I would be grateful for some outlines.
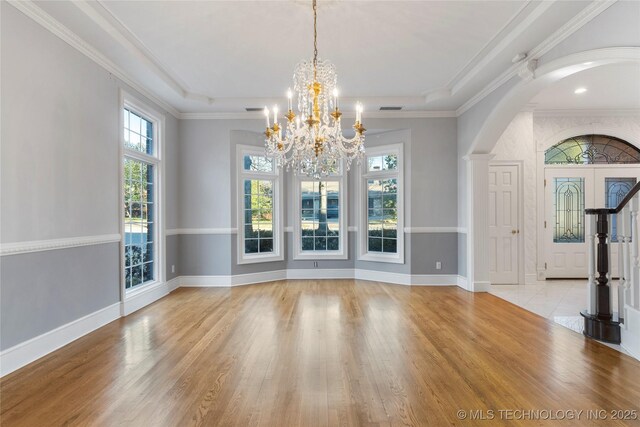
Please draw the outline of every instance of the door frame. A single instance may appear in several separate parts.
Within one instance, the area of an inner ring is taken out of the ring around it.
[[[525,232],[526,234],[524,223],[524,178],[523,174],[524,168],[524,160],[491,160],[489,163],[489,171],[492,166],[516,166],[517,171],[518,183],[517,189],[518,193],[518,204],[517,202],[518,212],[517,216],[518,220],[518,229],[522,232],[518,233],[517,242],[518,274],[517,275],[518,285],[525,285],[524,254],[524,248]],[[487,225],[487,233],[488,231],[488,223]]]

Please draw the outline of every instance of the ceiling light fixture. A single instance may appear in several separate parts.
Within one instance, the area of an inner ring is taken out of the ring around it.
[[[317,0],[312,1],[314,21],[314,53],[312,61],[302,60],[294,69],[294,89],[297,100],[298,116],[293,110],[294,93],[289,89],[287,93],[288,101],[288,110],[285,116],[284,130],[280,125],[277,104],[271,111],[265,106],[266,129],[265,134],[266,154],[274,157],[277,165],[288,170],[293,169],[296,174],[310,176],[317,179],[335,173],[344,158],[347,171],[354,159],[359,163],[364,154],[364,135],[365,129],[362,124],[363,105],[356,103],[355,134],[353,138],[348,138],[343,135],[341,127],[341,119],[342,113],[339,109],[336,70],[332,63],[318,59],[317,38]],[[273,124],[269,123],[271,114],[273,118]]]
[[[580,88],[575,89],[574,94],[582,94],[586,92],[587,90],[587,89],[583,87],[578,87]]]

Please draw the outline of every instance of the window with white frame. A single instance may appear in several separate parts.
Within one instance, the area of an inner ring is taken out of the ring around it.
[[[347,227],[346,182],[342,167],[337,167],[334,173],[318,181],[307,177],[297,177],[295,181],[295,199],[294,252],[294,259],[316,259],[320,258],[341,259],[346,259],[348,255],[347,245],[348,239]]]
[[[123,275],[125,290],[130,290],[140,286],[158,281],[160,269],[160,241],[159,194],[158,190],[161,164],[160,159],[160,116],[148,113],[143,106],[129,102],[125,97],[122,105],[123,129],[122,189],[123,193]]]
[[[360,223],[360,259],[364,260],[399,263],[404,263],[403,200],[403,175],[402,144],[368,148],[362,177],[361,192],[363,196]]]
[[[254,147],[238,146],[238,244],[238,263],[245,263],[275,261],[283,259],[282,241],[282,223],[280,202],[281,186],[280,174],[272,158],[264,156],[264,149]]]

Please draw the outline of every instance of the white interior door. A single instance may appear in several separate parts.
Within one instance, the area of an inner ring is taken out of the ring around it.
[[[571,167],[557,168],[545,168],[545,252],[546,278],[586,278],[588,274],[587,267],[586,220],[584,209],[594,207],[594,172],[592,168]]]
[[[519,217],[519,168],[515,165],[489,165],[489,240],[490,280],[492,284],[518,284],[519,258],[519,248],[518,244],[520,236]]]
[[[614,208],[618,205],[640,178],[640,168],[636,166],[625,166],[598,168],[595,169],[594,189],[595,195],[595,205],[599,207]],[[611,220],[612,235],[611,236],[611,263],[610,268],[612,277],[618,277],[618,262],[617,225],[615,214]]]

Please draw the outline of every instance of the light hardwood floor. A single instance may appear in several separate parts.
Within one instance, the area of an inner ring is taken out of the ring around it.
[[[454,287],[411,287],[347,280],[277,282],[226,289],[182,288],[154,304],[102,328],[0,380],[0,422],[3,427],[76,425],[109,426],[267,425],[274,426],[410,425],[419,426],[523,424],[513,420],[500,420],[499,410],[640,410],[640,362],[489,294],[472,294]],[[458,420],[458,410],[495,410],[493,421]],[[610,419],[597,422],[584,416],[579,420],[566,420],[560,425],[624,425]],[[537,421],[535,425],[555,425],[554,421]]]

